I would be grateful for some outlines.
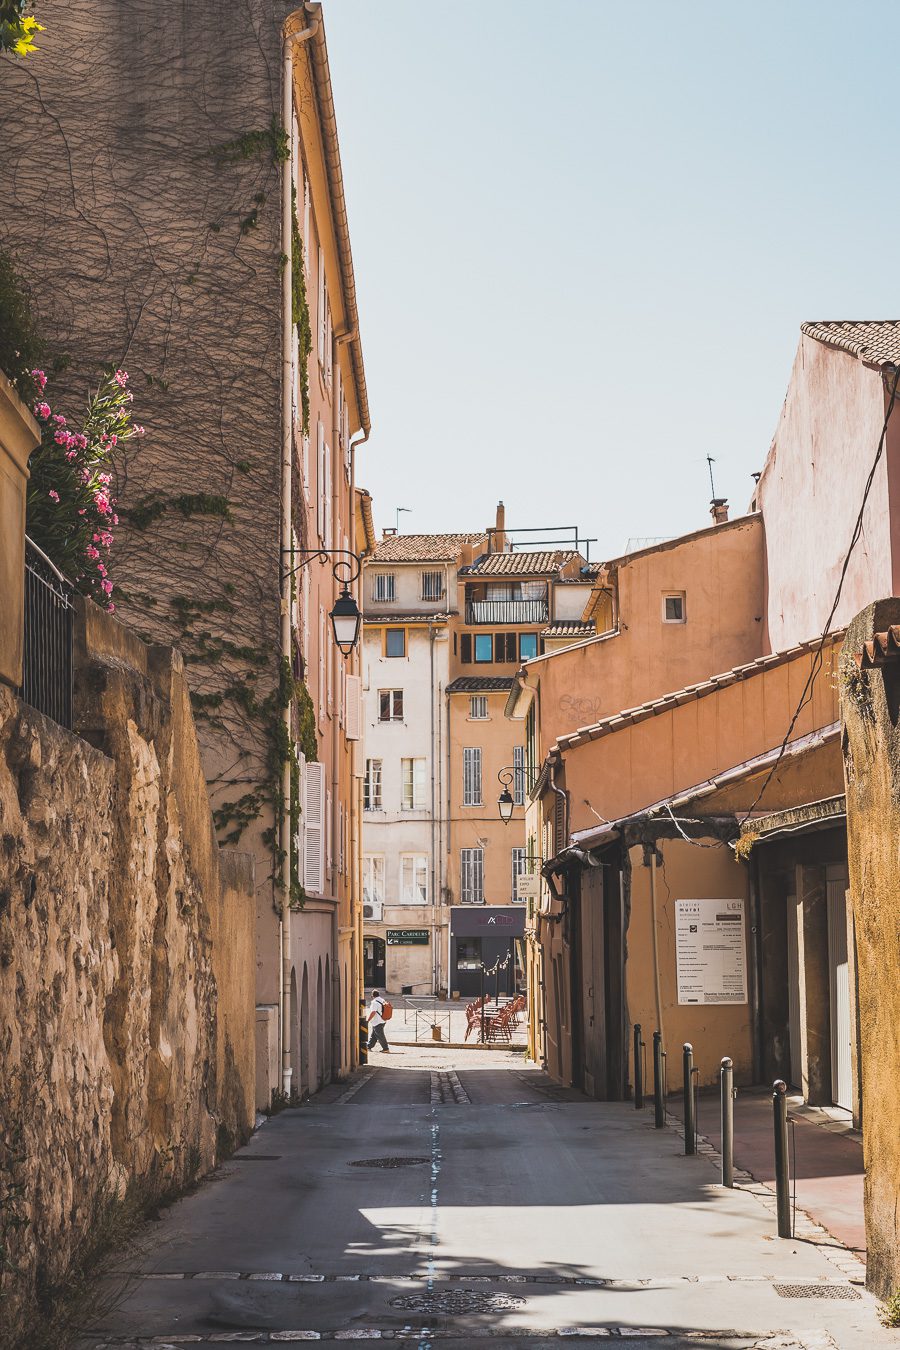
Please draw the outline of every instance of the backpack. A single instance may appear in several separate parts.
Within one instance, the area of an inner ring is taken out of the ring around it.
[[[390,1020],[393,1014],[393,1008],[391,1003],[385,999],[382,999],[382,1012],[381,1014],[384,1021],[386,1022]]]

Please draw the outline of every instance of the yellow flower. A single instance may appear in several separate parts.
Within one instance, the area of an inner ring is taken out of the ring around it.
[[[24,17],[21,22],[20,26],[21,35],[13,45],[12,50],[18,56],[24,56],[33,51],[38,50],[33,40],[33,35],[39,32],[45,31],[44,26],[39,24],[34,17]]]

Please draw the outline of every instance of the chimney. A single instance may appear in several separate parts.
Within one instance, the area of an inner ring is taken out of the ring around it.
[[[720,498],[712,498],[710,506],[710,513],[715,524],[719,525],[728,522],[729,516],[728,499]]]
[[[505,504],[501,501],[497,504],[495,529],[488,531],[489,539],[489,552],[492,553],[505,551],[507,544],[505,529]]]
[[[383,539],[387,539],[396,536],[398,531],[397,531],[396,527],[383,527]]]

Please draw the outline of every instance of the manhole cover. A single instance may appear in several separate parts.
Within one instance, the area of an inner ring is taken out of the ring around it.
[[[411,1156],[404,1156],[400,1157],[386,1157],[356,1160],[349,1164],[354,1167],[364,1167],[380,1169],[393,1169],[426,1164],[431,1160],[427,1157]]]
[[[810,1298],[848,1300],[858,1300],[862,1297],[859,1291],[849,1286],[820,1284],[813,1285],[795,1284],[774,1284],[775,1293],[784,1298],[805,1299]]]
[[[428,1314],[444,1314],[453,1316],[504,1311],[520,1307],[526,1302],[523,1298],[512,1295],[491,1293],[467,1289],[452,1289],[399,1297],[391,1300],[391,1306]]]

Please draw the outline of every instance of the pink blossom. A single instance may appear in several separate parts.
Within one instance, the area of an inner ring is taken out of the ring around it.
[[[60,445],[67,445],[69,437],[68,432],[64,429],[61,428],[56,431],[54,438],[55,442]]]
[[[111,480],[111,474],[99,473],[97,476],[100,482],[106,485],[110,484]]]
[[[119,519],[117,515],[113,514],[111,518],[111,523],[116,527],[119,523]]]
[[[86,508],[80,508],[78,511],[79,516],[84,516],[86,513]]]
[[[51,411],[50,406],[45,402],[37,402],[34,407],[34,416],[41,420],[46,420],[49,418]]]
[[[107,596],[111,594],[113,589],[113,583],[107,579],[103,579],[101,582],[101,588]]]
[[[88,444],[87,437],[80,433],[72,436],[72,442],[76,447],[78,449],[82,450],[86,449]]]
[[[38,385],[40,391],[42,392],[46,385],[47,381],[47,377],[43,370],[35,369],[30,372],[32,377]]]
[[[145,426],[138,424],[134,424],[132,428],[132,434],[136,436],[141,437],[145,435]]]
[[[57,425],[62,427],[66,426],[66,418],[62,415],[56,414],[53,418]]]
[[[58,503],[60,499],[57,491],[51,489],[48,494],[51,500]]]
[[[86,556],[92,560],[97,560],[100,556],[99,550],[92,546],[88,546],[86,550]]]
[[[114,376],[115,381],[120,387],[124,389],[128,381],[128,373],[121,369],[117,369]]]
[[[107,575],[106,569],[103,563],[97,563],[97,570],[100,575],[104,577]]]
[[[113,613],[116,607],[114,603],[110,602],[107,608],[109,613]]]
[[[65,457],[67,461],[72,462],[77,456],[77,450],[72,449],[67,452]]]
[[[106,531],[102,532],[100,537],[104,547],[108,548],[111,547],[113,540],[113,536],[111,532]],[[113,520],[114,525],[118,523],[118,518],[114,515]]]

